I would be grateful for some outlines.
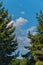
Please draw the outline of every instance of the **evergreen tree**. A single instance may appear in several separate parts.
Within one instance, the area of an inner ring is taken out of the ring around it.
[[[11,16],[8,15],[8,10],[4,8],[6,7],[3,7],[3,3],[1,1],[0,3],[0,65],[8,65],[8,64],[13,57],[14,56],[10,56],[12,52],[16,50],[17,46],[17,40],[15,38],[16,35],[14,34],[15,28],[13,25],[13,23],[11,23],[11,19],[12,21]],[[9,24],[10,23],[12,24]],[[14,41],[14,39],[15,39],[15,40]]]
[[[12,59],[12,61],[8,64],[11,65],[20,65],[20,59]]]
[[[37,27],[37,31],[36,35],[32,35],[30,31],[29,30],[28,37],[30,40],[31,38],[31,43],[30,41],[31,46],[25,48],[31,49],[30,50],[30,52],[34,58],[35,59],[43,60],[43,15],[41,10],[39,16],[37,12],[36,16],[38,23]]]
[[[20,65],[27,65],[28,61],[28,60],[24,58],[24,60],[23,58],[20,62]]]

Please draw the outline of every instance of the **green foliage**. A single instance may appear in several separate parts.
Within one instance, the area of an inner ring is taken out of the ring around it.
[[[30,61],[28,59],[24,58],[25,59],[13,59],[10,63],[9,65],[30,65]]]
[[[20,61],[20,65],[32,65],[32,64],[29,59],[25,58],[21,60]],[[34,65],[34,64],[33,63],[33,65]]]
[[[34,64],[37,65],[43,65],[43,62],[42,61],[38,61]]]
[[[36,17],[38,22],[37,31],[39,32],[43,32],[43,14],[41,10],[40,11],[40,15],[36,15]]]
[[[20,65],[27,65],[27,59],[23,59],[20,61]]]
[[[30,49],[30,51],[33,57],[37,57],[38,59],[41,59],[42,58],[43,61],[43,50],[42,50],[43,49],[43,14],[41,10],[39,15],[38,15],[38,12],[36,16],[38,22],[38,25],[37,25],[37,34],[36,35],[32,35],[31,32],[29,31],[29,33],[28,33],[28,38],[30,38],[31,42],[30,42],[31,46],[25,48]],[[38,58],[39,57],[39,58]]]
[[[19,59],[13,59],[10,63],[9,65],[20,65],[20,63]]]
[[[0,4],[0,65],[7,65],[10,61],[12,57],[8,57],[8,55],[10,55],[15,49],[17,45],[17,40],[14,40],[15,36],[15,34],[13,33],[15,30],[15,26],[14,28],[13,23],[11,23],[11,16],[8,15],[8,10],[4,8],[6,7],[3,7],[3,3],[1,1]],[[10,22],[11,24],[9,24]],[[13,43],[13,44],[12,45],[12,43]]]

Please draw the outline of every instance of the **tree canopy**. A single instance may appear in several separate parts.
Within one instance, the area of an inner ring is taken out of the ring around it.
[[[39,15],[37,12],[36,16],[37,22],[38,20],[37,28],[36,35],[32,35],[30,31],[29,31],[28,36],[29,40],[30,38],[31,40],[30,44],[32,45],[26,48],[30,49],[30,54],[31,52],[32,56],[41,60],[43,60],[43,14],[41,10]]]
[[[18,44],[17,45],[17,40],[15,38],[16,36],[14,32],[15,31],[15,27],[14,27],[13,23],[11,23],[12,18],[11,20],[11,18],[13,17],[9,16],[7,8],[6,10],[4,6],[3,8],[3,2],[0,2],[0,65],[6,65],[10,62],[11,58],[12,58],[14,57],[10,56],[11,53],[15,51]],[[12,24],[9,24],[10,23]],[[14,39],[15,39],[15,40],[14,41]]]

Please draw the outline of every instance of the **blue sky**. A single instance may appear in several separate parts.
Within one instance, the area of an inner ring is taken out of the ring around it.
[[[12,16],[12,22],[13,20],[15,27],[16,25],[16,33],[19,45],[20,49],[24,48],[24,45],[29,45],[29,41],[31,40],[28,40],[27,36],[27,32],[30,30],[32,34],[35,34],[36,32],[36,28],[37,24],[36,15],[37,12],[40,12],[40,8],[43,12],[43,0],[0,0],[1,1],[3,1],[5,8],[7,8],[10,16],[11,14]]]

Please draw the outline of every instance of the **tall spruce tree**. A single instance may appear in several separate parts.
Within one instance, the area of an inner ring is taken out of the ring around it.
[[[15,38],[15,34],[13,33],[15,30],[15,26],[14,28],[13,23],[9,24],[10,23],[12,19],[11,20],[11,16],[8,15],[8,10],[4,8],[6,7],[3,7],[3,3],[1,1],[0,4],[0,65],[8,65],[8,64],[13,57],[11,56],[10,56],[13,51],[16,50],[17,44],[17,40]],[[14,41],[14,39],[15,39],[15,40]]]
[[[43,61],[43,15],[41,10],[39,15],[37,12],[36,17],[38,22],[36,35],[32,35],[30,31],[29,30],[28,37],[30,40],[31,38],[31,42],[29,43],[32,45],[25,48],[30,49],[30,53],[31,53],[34,58],[35,56],[35,60],[36,58]]]

